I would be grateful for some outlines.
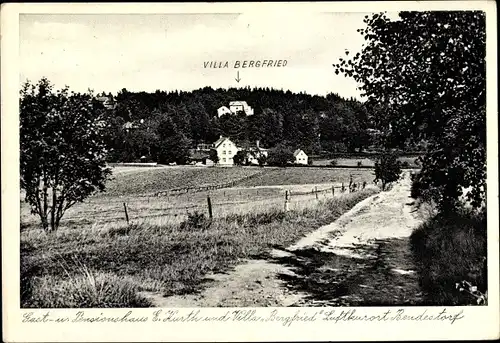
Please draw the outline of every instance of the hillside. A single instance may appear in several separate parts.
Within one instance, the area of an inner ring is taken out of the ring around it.
[[[227,136],[240,143],[260,141],[261,145],[267,148],[271,148],[281,143],[293,148],[302,148],[306,153],[335,152],[355,152],[377,143],[371,139],[369,128],[373,126],[369,120],[370,114],[363,104],[354,99],[345,99],[331,93],[326,97],[265,88],[244,88],[214,89],[206,87],[190,92],[175,92],[133,93],[124,89],[112,98],[114,106],[105,110],[109,112],[110,130],[109,142],[111,147],[110,162],[136,160],[142,157],[156,161],[163,150],[175,145],[182,149],[195,147],[202,143],[212,143],[222,135]],[[245,101],[252,109],[251,115],[240,113],[230,113],[218,116],[218,109],[236,100]]]

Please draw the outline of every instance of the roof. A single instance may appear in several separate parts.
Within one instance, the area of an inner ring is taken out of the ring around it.
[[[299,149],[295,150],[294,155],[295,158],[300,152],[303,152],[304,154],[306,153],[302,151],[304,150]]]
[[[228,139],[230,138],[224,137],[221,136],[215,143],[214,141],[214,147],[216,148],[225,141],[227,140],[231,141]]]
[[[218,110],[223,109],[227,109],[229,112],[229,108],[225,106],[222,106],[218,108]]]
[[[249,105],[245,102],[247,101],[232,101],[228,104],[231,106],[238,105],[244,105],[242,106],[246,107]]]
[[[197,160],[201,160],[209,157],[209,154],[199,151],[195,150],[191,150],[190,153],[190,159]]]

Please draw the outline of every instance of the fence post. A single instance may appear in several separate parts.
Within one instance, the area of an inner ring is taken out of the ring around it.
[[[343,181],[342,183],[341,192],[344,193],[345,191],[345,187]]]
[[[126,217],[127,224],[129,224],[129,218],[127,208],[127,206],[125,202],[123,204],[125,213],[125,217]]]
[[[285,192],[285,206],[284,208],[285,212],[288,212],[289,208],[289,192],[287,189]]]
[[[332,186],[332,196],[335,196],[335,189],[333,185]]]
[[[363,189],[365,189],[367,183],[366,182],[365,180],[363,183],[363,187],[362,185]]]
[[[208,206],[209,218],[211,219],[213,218],[212,207],[210,196],[211,195],[207,195],[207,202]]]
[[[317,185],[315,188],[315,196],[317,200],[318,198],[318,194]]]

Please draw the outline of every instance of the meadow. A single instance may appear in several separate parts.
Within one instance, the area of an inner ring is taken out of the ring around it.
[[[46,234],[38,226],[37,218],[29,214],[26,204],[21,204],[21,261],[22,307],[143,307],[152,305],[138,294],[142,291],[161,292],[166,295],[195,292],[206,282],[205,275],[210,272],[223,272],[243,259],[261,255],[274,246],[286,246],[322,225],[332,222],[358,202],[379,191],[374,185],[353,193],[331,192],[331,188],[349,180],[345,170],[308,169],[292,168],[281,169],[265,168],[212,168],[169,167],[148,169],[141,172],[129,170],[117,172],[106,193],[95,196],[71,209],[63,219],[60,229],[56,233]],[[232,188],[162,197],[148,196],[156,187],[164,188],[214,183],[227,179],[244,181]],[[365,180],[369,183],[373,178],[370,170],[362,170],[356,176],[356,183]],[[207,219],[207,194],[212,198],[214,216],[213,220]],[[291,191],[290,211],[284,212],[284,189]],[[125,222],[123,205],[124,201],[129,208],[130,223]],[[316,195],[311,191],[317,187],[320,192]]]

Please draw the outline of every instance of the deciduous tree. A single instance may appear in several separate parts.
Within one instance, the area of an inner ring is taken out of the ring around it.
[[[362,51],[335,64],[335,72],[350,76],[360,83],[367,100],[367,106],[384,108],[373,118],[386,134],[387,143],[393,146],[424,140],[428,143],[428,151],[423,161],[420,177],[423,186],[439,189],[437,201],[443,210],[454,207],[464,188],[471,188],[468,198],[478,208],[484,199],[486,190],[486,157],[485,153],[486,121],[485,101],[486,93],[485,50],[485,14],[479,11],[433,11],[429,12],[401,12],[399,20],[391,20],[383,12],[365,17],[366,28],[357,30],[364,36],[366,43]]]
[[[64,214],[76,202],[81,202],[94,192],[104,190],[106,180],[111,176],[111,170],[106,165],[105,159],[107,153],[105,132],[106,128],[105,111],[101,103],[95,100],[92,93],[83,94],[70,92],[68,88],[54,91],[53,85],[44,77],[36,85],[28,82],[24,84],[20,93],[20,182],[26,200],[31,206],[32,212],[40,217],[43,230],[56,231]]]

